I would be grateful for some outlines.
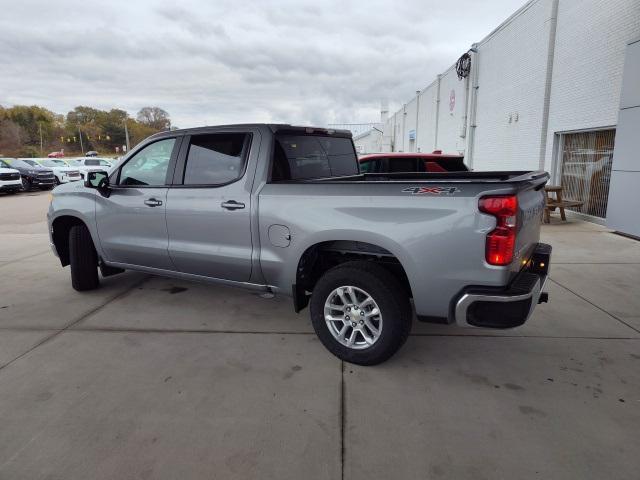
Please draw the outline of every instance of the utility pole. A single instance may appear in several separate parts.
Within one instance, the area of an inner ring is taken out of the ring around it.
[[[42,130],[42,126],[40,121],[39,123],[39,127],[40,145],[40,151],[42,157],[43,155],[43,143]]]
[[[130,142],[127,124],[127,118],[124,119],[125,136],[126,140],[126,144],[127,152],[131,151],[130,150]]]
[[[78,123],[78,129],[80,144],[82,153],[84,156],[84,151],[82,137],[80,129],[80,125]]]

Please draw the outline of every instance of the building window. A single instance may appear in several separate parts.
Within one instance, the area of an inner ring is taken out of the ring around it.
[[[581,202],[581,205],[571,209],[577,212],[602,219],[606,218],[607,204],[615,136],[615,129],[560,134],[559,170],[560,184],[563,188],[563,199]]]

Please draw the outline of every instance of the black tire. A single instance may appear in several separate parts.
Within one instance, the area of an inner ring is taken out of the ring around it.
[[[310,305],[310,316],[316,334],[327,349],[337,357],[348,362],[361,365],[375,365],[383,362],[397,352],[407,339],[411,329],[412,317],[412,310],[408,295],[394,275],[383,267],[372,262],[362,261],[354,261],[339,265],[327,271],[319,280],[313,290]],[[379,336],[373,344],[363,349],[354,349],[340,343],[330,331],[326,321],[324,311],[325,303],[334,290],[342,286],[352,286],[365,291],[374,299],[382,315],[383,323]]]
[[[22,183],[22,189],[26,192],[30,190],[32,185],[31,184],[25,177],[22,177],[21,181]]]
[[[85,225],[76,225],[71,227],[69,235],[69,247],[72,287],[78,291],[85,291],[95,289],[99,286],[98,267],[98,257],[89,231]]]

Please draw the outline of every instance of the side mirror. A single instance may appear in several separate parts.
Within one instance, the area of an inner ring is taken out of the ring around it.
[[[90,188],[94,188],[98,190],[101,194],[105,196],[109,196],[110,189],[109,188],[109,177],[107,172],[103,171],[91,171],[87,173],[85,182],[84,183],[85,187]]]

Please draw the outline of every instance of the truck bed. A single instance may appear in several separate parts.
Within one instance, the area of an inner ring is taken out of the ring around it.
[[[431,183],[435,182],[442,183],[496,183],[511,182],[516,183],[538,181],[542,186],[549,179],[549,173],[542,171],[484,171],[480,172],[440,172],[436,173],[420,172],[392,173],[365,173],[357,175],[316,179],[294,180],[280,183],[343,183],[364,182],[369,183],[373,182],[384,183]]]

